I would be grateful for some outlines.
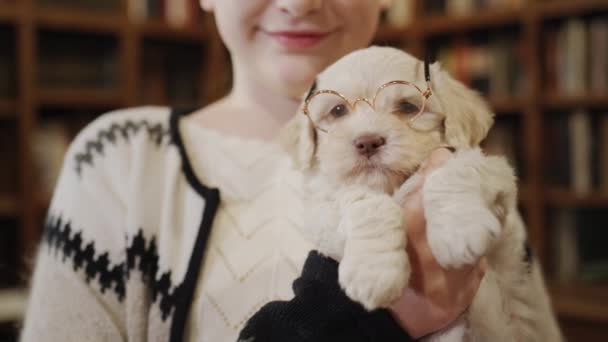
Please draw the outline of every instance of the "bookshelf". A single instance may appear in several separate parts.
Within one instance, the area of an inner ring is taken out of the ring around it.
[[[11,2],[0,1],[0,37],[8,36],[14,47],[16,80],[15,95],[0,98],[0,129],[14,129],[17,156],[12,156],[18,177],[14,190],[0,187],[0,217],[19,230],[15,250],[24,251],[20,258],[32,255],[41,232],[41,220],[48,205],[49,195],[38,190],[36,171],[36,157],[33,152],[36,130],[44,120],[58,118],[72,124],[71,132],[89,120],[109,109],[152,103],[161,104],[173,103],[202,105],[221,96],[229,83],[227,54],[215,30],[212,17],[204,15],[197,21],[176,29],[161,18],[131,19],[127,0],[116,0],[116,9],[95,11],[49,4],[42,0],[20,0]],[[554,147],[545,142],[546,125],[557,112],[569,112],[578,108],[608,112],[608,93],[571,96],[564,96],[545,90],[544,49],[547,32],[569,18],[608,13],[608,0],[542,0],[525,2],[522,8],[494,9],[490,8],[459,16],[430,13],[423,0],[409,0],[412,5],[410,22],[404,27],[382,26],[377,33],[375,43],[398,46],[421,58],[426,48],[442,47],[447,43],[465,45],[479,38],[493,42],[503,35],[516,41],[527,88],[516,96],[506,93],[488,97],[497,114],[497,122],[506,122],[515,129],[512,139],[522,146],[516,151],[520,178],[520,203],[535,252],[545,266],[551,263],[550,242],[555,234],[547,213],[555,208],[585,208],[608,209],[608,196],[595,191],[583,196],[577,195],[572,191],[549,183],[545,174],[551,169],[543,156]],[[114,60],[108,67],[113,79],[102,87],[83,87],[76,85],[49,86],[40,84],[41,67],[40,54],[46,52],[44,43],[49,36],[65,37],[78,41],[101,37],[101,42],[90,47],[96,51],[109,52]],[[549,274],[549,288],[567,336],[573,336],[583,328],[594,333],[592,340],[608,340],[608,297],[608,287],[575,283],[567,286],[554,284]],[[186,96],[175,96],[167,92],[166,63],[179,63],[184,54],[196,56],[199,63],[194,68],[194,88],[185,90]],[[184,52],[175,56],[170,52],[176,49]],[[210,84],[209,79],[227,81]]]

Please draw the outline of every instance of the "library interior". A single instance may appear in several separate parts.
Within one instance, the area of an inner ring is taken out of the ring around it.
[[[480,92],[487,99],[496,115],[494,125],[482,145],[486,153],[506,156],[518,177],[518,203],[534,254],[540,260],[555,313],[565,337],[571,341],[608,341],[608,250],[601,241],[608,241],[608,42],[608,0],[393,0],[390,8],[383,13],[373,44],[397,47],[421,59],[427,52],[457,79]],[[212,15],[201,10],[199,0],[0,0],[0,154],[3,162],[0,168],[0,341],[16,341],[25,312],[32,262],[43,233],[44,221],[66,150],[77,133],[96,117],[114,109],[147,105],[199,108],[223,96],[231,88],[230,58],[217,32]]]

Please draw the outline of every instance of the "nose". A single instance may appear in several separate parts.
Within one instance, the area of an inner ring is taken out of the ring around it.
[[[323,0],[277,0],[276,4],[281,11],[285,12],[294,17],[303,17],[312,13],[318,10],[322,7]]]
[[[363,135],[355,139],[353,143],[358,153],[367,157],[371,157],[372,155],[376,153],[381,146],[385,145],[386,141],[384,137],[376,134],[366,134],[368,135]]]

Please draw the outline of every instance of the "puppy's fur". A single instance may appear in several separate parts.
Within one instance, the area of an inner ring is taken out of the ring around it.
[[[445,268],[475,263],[481,256],[486,256],[488,268],[474,301],[464,317],[449,328],[427,339],[434,341],[561,341],[561,336],[544,285],[538,264],[524,262],[525,228],[516,208],[516,181],[512,170],[503,158],[485,156],[478,147],[493,123],[493,116],[488,106],[479,95],[452,78],[436,64],[432,64],[431,71],[433,93],[418,123],[433,125],[439,124],[437,129],[424,133],[411,129],[401,117],[385,113],[377,113],[364,103],[357,105],[354,112],[339,122],[330,134],[317,132],[308,117],[299,114],[283,132],[282,139],[295,164],[305,175],[305,186],[312,200],[307,210],[307,228],[319,251],[340,261],[339,280],[346,293],[369,310],[387,306],[400,296],[409,279],[410,268],[405,248],[406,241],[401,202],[416,181],[416,176],[410,177],[433,150],[445,144],[455,147],[458,151],[445,165],[429,174],[421,190],[426,219],[429,244],[436,259]],[[317,82],[319,89],[334,89],[352,99],[362,97],[371,98],[379,85],[397,79],[423,84],[423,63],[398,49],[371,47],[347,55],[319,75]],[[372,158],[359,155],[353,145],[354,139],[367,134],[380,134],[387,141]]]

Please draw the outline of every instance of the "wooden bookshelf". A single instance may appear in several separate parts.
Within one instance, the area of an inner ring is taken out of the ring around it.
[[[203,55],[200,81],[202,85],[210,80],[223,79],[222,70],[228,69],[223,47],[210,17],[206,16],[200,23],[176,30],[161,19],[150,19],[139,23],[129,19],[126,5],[116,13],[100,13],[63,9],[58,6],[50,8],[36,7],[36,0],[17,0],[15,5],[0,5],[0,25],[11,28],[15,33],[15,53],[19,64],[17,68],[17,98],[13,100],[0,100],[0,118],[14,118],[18,125],[18,148],[21,152],[17,172],[20,176],[18,200],[0,194],[0,215],[17,216],[19,224],[19,249],[30,258],[40,236],[40,217],[50,202],[48,196],[37,193],[38,187],[34,181],[32,143],[37,121],[43,119],[44,109],[53,108],[72,110],[133,106],[145,104],[141,99],[146,63],[146,49],[149,42],[164,42],[198,47]],[[545,145],[542,138],[548,117],[555,111],[569,111],[578,107],[598,109],[608,111],[608,95],[565,96],[545,93],[543,83],[542,41],[546,23],[581,15],[589,15],[599,11],[608,12],[608,0],[565,0],[535,1],[520,9],[488,10],[465,16],[454,17],[425,14],[422,8],[423,0],[413,0],[415,7],[412,22],[405,28],[381,27],[373,41],[403,47],[418,57],[422,57],[425,49],[437,38],[449,40],[466,39],[471,34],[485,33],[489,31],[517,35],[517,40],[522,43],[526,74],[530,88],[525,94],[525,98],[490,98],[489,102],[499,116],[510,115],[507,120],[516,120],[521,128],[517,139],[523,141],[522,171],[526,184],[521,186],[520,199],[532,244],[542,264],[549,264],[548,242],[552,239],[553,230],[547,219],[547,210],[552,207],[608,207],[608,197],[594,193],[588,196],[576,196],[571,191],[551,188],[546,182],[543,153],[553,148]],[[117,52],[116,87],[108,89],[43,88],[37,84],[39,62],[37,58],[39,40],[48,32],[73,33],[93,39],[102,35],[106,42],[109,38]],[[582,285],[569,287],[550,286],[556,310],[564,322],[574,318],[578,322],[608,322],[608,300],[594,300],[590,294],[601,296],[601,290],[608,294],[608,286],[594,289]],[[216,86],[204,86],[200,97],[201,104],[217,98],[224,91]],[[593,340],[608,340],[608,324],[602,336]]]
[[[515,98],[489,98],[489,101],[492,108],[498,115],[507,114],[513,114],[518,115],[525,112],[527,106],[530,102],[523,99]]]
[[[545,20],[562,18],[593,13],[598,11],[602,11],[608,10],[608,2],[604,0],[594,0],[572,1],[558,1],[552,0],[550,1],[545,1],[539,2],[536,9]]]
[[[151,20],[146,20],[145,22],[135,25],[138,31],[143,37],[156,39],[160,38],[172,40],[199,42],[204,42],[209,39],[208,35],[205,31],[203,25],[180,28],[174,28],[170,26],[165,22],[159,19],[155,19]]]
[[[125,16],[114,15],[102,13],[102,14],[89,12],[78,10],[56,9],[37,10],[35,18],[37,26],[41,29],[47,29],[80,32],[91,32],[95,33],[119,35],[126,21]]]
[[[585,108],[608,108],[608,94],[599,95],[595,94],[582,95],[578,96],[551,94],[547,94],[542,100],[541,106],[548,110],[560,110],[584,107]]]
[[[448,17],[441,15],[435,15],[427,18],[417,25],[420,25],[419,29],[425,35],[438,35],[460,33],[471,31],[493,29],[499,28],[507,26],[520,25],[523,23],[523,12],[519,10],[508,10],[504,11],[494,10],[489,10],[477,13],[473,15]]]
[[[412,30],[407,27],[403,28],[389,27],[381,27],[377,32],[375,36],[374,41],[379,44],[383,44],[398,41],[396,42],[401,42],[408,39],[412,38],[414,34]]]
[[[558,189],[552,188],[554,189],[548,189],[545,193],[545,201],[550,205],[556,207],[585,207],[608,208],[608,194],[603,194],[595,192],[588,194],[577,194],[570,190]]]
[[[602,324],[608,324],[608,292],[605,287],[580,284],[575,285],[550,285],[549,289],[552,299],[554,308],[559,315]]]
[[[16,217],[18,214],[18,209],[19,207],[18,202],[14,195],[4,194],[0,194],[0,217]]]
[[[10,118],[14,118],[16,117],[17,109],[17,104],[15,100],[1,99],[0,100],[0,118],[4,118],[5,119]]]
[[[25,288],[19,288],[17,289],[12,289],[4,290],[0,289],[0,303],[3,303],[0,306],[0,322],[12,321],[17,320],[21,318],[25,312],[27,299],[27,292]]]
[[[80,88],[76,89],[64,88],[56,89],[41,89],[37,91],[37,106],[44,107],[50,106],[54,107],[75,108],[89,108],[93,107],[116,108],[125,106],[126,102],[125,98],[118,90],[108,89],[87,89]]]
[[[14,5],[10,5],[6,4],[7,5],[0,5],[0,23],[8,23],[13,24],[16,22],[17,18],[17,9]]]

